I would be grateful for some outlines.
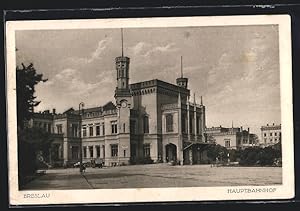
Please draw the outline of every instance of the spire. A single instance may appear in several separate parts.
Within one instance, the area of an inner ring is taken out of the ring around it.
[[[202,96],[201,97],[201,105],[203,105]]]
[[[232,129],[233,127],[233,119],[232,121]]]
[[[196,104],[195,91],[193,96],[194,98],[194,104]]]
[[[183,68],[182,55],[181,58],[181,78],[183,78]]]
[[[121,51],[122,54],[122,58],[124,56],[123,49],[123,28],[121,28],[121,46],[122,50],[121,48],[122,52]]]

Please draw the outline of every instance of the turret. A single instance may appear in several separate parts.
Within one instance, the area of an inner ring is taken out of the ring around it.
[[[181,58],[181,77],[176,79],[176,84],[180,87],[187,88],[188,84],[188,78],[183,77],[183,70],[182,55]]]

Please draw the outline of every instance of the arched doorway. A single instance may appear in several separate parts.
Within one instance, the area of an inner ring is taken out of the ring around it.
[[[166,147],[166,162],[175,161],[177,161],[177,147],[176,145],[169,143],[171,144],[168,144],[164,147]]]

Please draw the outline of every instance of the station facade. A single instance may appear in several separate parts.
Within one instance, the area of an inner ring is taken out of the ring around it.
[[[172,84],[161,80],[155,79],[132,84],[129,84],[129,72],[130,58],[127,57],[122,55],[115,59],[116,69],[116,87],[114,95],[115,102],[109,102],[102,106],[92,108],[76,109],[71,108],[61,114],[57,114],[54,109],[52,112],[46,111],[34,114],[34,118],[30,122],[31,126],[43,128],[52,134],[53,138],[52,146],[50,150],[51,164],[62,165],[71,165],[79,161],[82,152],[84,162],[99,158],[102,159],[107,166],[124,165],[146,162],[148,160],[155,162],[168,162],[172,161],[182,165],[200,163],[207,160],[206,149],[210,144],[205,137],[205,107],[202,102],[202,96],[200,104],[195,103],[195,95],[192,103],[190,100],[190,91],[188,88],[188,78],[183,77],[181,67],[181,77],[176,79],[176,84]]]

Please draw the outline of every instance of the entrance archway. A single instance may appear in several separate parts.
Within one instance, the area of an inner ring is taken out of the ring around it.
[[[164,147],[166,147],[166,161],[168,162],[173,161],[177,161],[177,146],[173,144],[169,143],[171,144],[168,144]]]

